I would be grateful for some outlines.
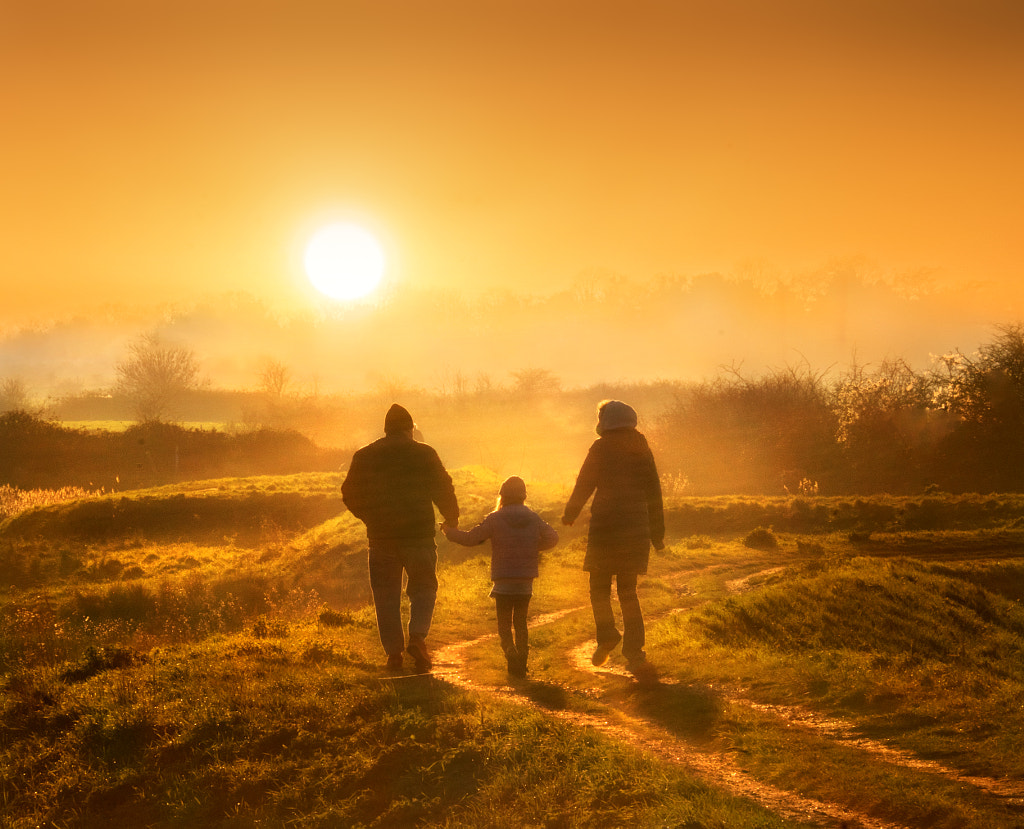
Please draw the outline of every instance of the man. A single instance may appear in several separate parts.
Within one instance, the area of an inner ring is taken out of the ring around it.
[[[428,672],[432,666],[425,642],[430,626],[437,593],[435,532],[437,526],[434,510],[435,504],[447,525],[458,527],[459,510],[451,478],[434,449],[414,438],[415,425],[409,411],[395,403],[387,412],[384,425],[384,437],[355,451],[342,490],[343,501],[352,514],[365,523],[369,549],[369,574],[381,642],[387,655],[387,668],[393,671],[402,670],[403,649],[413,657],[418,673]],[[403,571],[407,574],[407,594],[411,604],[407,644],[403,632],[401,613],[401,595]]]

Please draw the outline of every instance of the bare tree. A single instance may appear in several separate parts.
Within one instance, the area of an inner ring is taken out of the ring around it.
[[[259,374],[260,390],[268,397],[275,400],[282,400],[292,379],[292,374],[289,368],[282,362],[267,358]]]
[[[557,393],[561,388],[561,381],[551,370],[540,368],[527,368],[510,372],[514,380],[514,392],[520,396],[529,397]]]
[[[441,397],[459,399],[467,397],[469,387],[469,380],[462,370],[445,367],[438,374],[438,384],[437,391]]]
[[[0,413],[10,411],[26,411],[29,404],[29,397],[26,384],[22,380],[15,378],[8,378],[0,382]]]
[[[130,401],[137,419],[141,422],[159,421],[177,415],[183,396],[199,387],[199,367],[193,351],[184,347],[164,344],[156,334],[148,334],[129,344],[127,357],[116,366],[117,377],[116,390]]]

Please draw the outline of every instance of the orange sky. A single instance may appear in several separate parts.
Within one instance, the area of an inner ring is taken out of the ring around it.
[[[176,303],[237,290],[286,309],[314,301],[300,271],[302,242],[321,222],[341,217],[362,220],[386,245],[395,284],[548,291],[597,268],[639,280],[704,272],[807,272],[837,257],[864,256],[885,272],[934,271],[950,281],[999,280],[1007,286],[1001,314],[1020,305],[1024,164],[1024,6],[1017,0],[602,1],[450,0],[0,0],[0,259],[4,288],[0,326],[27,324],[108,304]]]

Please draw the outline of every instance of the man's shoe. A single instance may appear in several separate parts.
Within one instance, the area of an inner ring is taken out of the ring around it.
[[[610,642],[604,643],[599,643],[593,653],[591,661],[593,666],[598,667],[604,664],[608,659],[611,653],[621,640],[621,635],[616,631],[616,638]]]
[[[418,673],[428,673],[432,668],[432,662],[427,651],[425,644],[422,640],[410,640],[406,648],[406,652],[410,654],[414,660],[416,669]]]
[[[387,658],[386,669],[391,672],[400,672],[403,668],[403,657],[401,653],[397,654],[391,655]]]

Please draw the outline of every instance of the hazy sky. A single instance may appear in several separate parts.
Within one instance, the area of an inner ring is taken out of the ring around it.
[[[810,272],[837,257],[860,256],[893,274],[928,272],[950,281],[1000,280],[1007,286],[1000,313],[1024,306],[1020,284],[1024,231],[1024,3],[1014,0],[752,0],[573,2],[521,0],[0,0],[0,260],[4,289],[0,325],[25,324],[109,304],[179,303],[221,292],[244,291],[285,310],[316,302],[301,272],[302,245],[317,226],[336,217],[360,220],[384,241],[395,285],[548,291],[597,268],[638,280],[711,271]]]

